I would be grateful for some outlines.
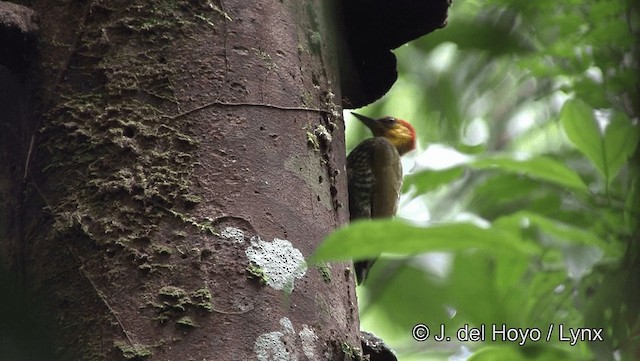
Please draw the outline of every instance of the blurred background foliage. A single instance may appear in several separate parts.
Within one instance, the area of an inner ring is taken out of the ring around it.
[[[358,288],[362,329],[374,332],[396,350],[400,360],[640,360],[640,262],[638,168],[638,109],[640,105],[638,78],[639,1],[633,0],[486,0],[454,1],[447,27],[397,49],[399,80],[384,98],[359,112],[372,117],[391,115],[411,121],[419,134],[419,149],[404,158],[405,184],[398,217],[392,221],[360,222],[331,234],[317,252],[319,259],[361,258],[384,252],[364,286]],[[493,324],[516,328],[540,328],[542,341],[492,342],[490,330]],[[602,328],[602,342],[578,341],[576,345],[560,340],[558,325],[566,327],[563,337],[570,337],[568,328]],[[443,323],[452,342],[414,341],[410,333],[416,323],[425,323],[435,333]],[[454,332],[465,324],[475,328],[486,324],[486,342],[456,342]],[[370,133],[346,112],[349,150]],[[548,343],[544,340],[550,324],[555,327]]]

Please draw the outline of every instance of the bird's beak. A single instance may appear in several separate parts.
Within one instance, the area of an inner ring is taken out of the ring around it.
[[[352,112],[350,113],[353,115],[361,121],[368,127],[371,129],[373,129],[375,121],[374,119]]]

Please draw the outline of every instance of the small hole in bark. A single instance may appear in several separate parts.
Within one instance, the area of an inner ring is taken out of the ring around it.
[[[131,127],[125,127],[123,130],[123,134],[125,137],[132,138],[135,134],[135,130]]]

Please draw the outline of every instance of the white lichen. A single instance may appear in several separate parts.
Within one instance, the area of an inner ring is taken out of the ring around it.
[[[254,350],[257,360],[262,361],[297,361],[299,358],[299,351],[295,331],[292,323],[288,318],[284,317],[279,320],[281,327],[280,331],[275,331],[262,334],[257,337],[254,346]],[[298,334],[302,350],[307,360],[318,360],[316,353],[315,344],[318,338],[313,330],[308,325],[303,325],[303,329]]]
[[[307,325],[303,323],[303,328],[298,334],[299,338],[301,339],[303,352],[308,360],[313,360],[317,359],[316,353],[316,349],[315,344],[318,338],[314,331]]]
[[[281,325],[284,332],[285,333],[291,335],[295,334],[295,331],[292,322],[286,317],[282,317],[279,321],[279,322]]]
[[[288,318],[284,317],[279,320],[282,327],[281,331],[275,331],[259,335],[254,344],[254,351],[259,361],[268,361],[272,360],[285,361],[295,361],[298,359],[294,349],[293,353],[288,350],[285,342],[290,343],[290,339],[294,332],[293,326],[291,322]]]
[[[319,124],[314,129],[314,133],[317,138],[318,139],[323,142],[325,146],[328,146],[332,141],[332,136],[330,132],[323,125]]]
[[[258,361],[269,361],[273,360],[284,361],[291,361],[298,360],[287,349],[282,339],[283,335],[280,331],[275,331],[258,336],[254,345],[254,351]]]
[[[220,232],[220,236],[223,238],[228,239],[234,242],[235,243],[243,243],[245,239],[244,233],[241,229],[233,227],[226,227]]]
[[[248,260],[259,266],[266,276],[266,281],[268,285],[277,290],[284,290],[289,293],[293,291],[295,278],[301,278],[306,272],[306,263],[301,252],[297,249],[287,240],[275,239],[271,242],[263,241],[259,237],[255,236],[251,238],[251,244],[245,251]]]

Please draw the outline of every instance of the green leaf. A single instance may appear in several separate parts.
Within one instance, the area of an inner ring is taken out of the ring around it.
[[[592,109],[598,109],[607,108],[610,104],[606,90],[601,83],[593,80],[585,75],[576,79],[572,86],[568,86],[568,91],[575,93],[577,97],[584,101]]]
[[[509,173],[498,173],[488,177],[476,185],[472,192],[471,198],[467,206],[472,212],[479,215],[484,219],[491,220],[521,209],[528,209],[543,214],[558,214],[561,200],[559,192],[549,191],[548,185],[531,178]]]
[[[609,182],[617,175],[622,167],[628,160],[636,148],[638,143],[640,134],[637,126],[633,126],[627,115],[618,111],[612,118],[605,130],[604,146],[606,157],[606,163],[608,168]]]
[[[624,113],[616,112],[607,126],[603,135],[590,107],[580,100],[575,99],[565,102],[560,117],[564,129],[570,141],[589,159],[605,178],[606,182],[610,184],[636,148],[639,138],[638,128],[632,124],[630,120]]]
[[[522,306],[526,299],[525,295],[513,291],[521,290],[522,272],[530,265],[530,259],[522,257],[515,257],[505,254],[498,257],[488,257],[478,252],[462,252],[454,256],[449,275],[446,279],[447,284],[442,290],[448,297],[447,304],[461,314],[465,315],[469,323],[476,326],[486,324],[490,331],[491,324],[502,323],[513,324],[522,318]],[[503,288],[497,285],[497,281],[500,271],[507,271],[506,263],[513,266],[508,272],[515,275],[519,282],[512,283]],[[475,297],[468,297],[471,293]]]
[[[635,229],[638,225],[638,214],[640,214],[640,179],[636,178],[631,182],[630,191],[625,202],[624,212],[623,215],[627,230],[628,229]]]
[[[566,102],[563,107],[560,114],[560,120],[564,130],[570,140],[594,165],[606,178],[606,164],[603,147],[603,138],[601,130],[594,116],[592,108],[582,101],[578,99],[573,99]]]
[[[525,347],[518,346],[519,339],[515,341],[506,341],[507,346],[485,346],[480,348],[466,360],[470,361],[527,361],[534,360],[538,361],[575,360],[585,360],[585,358],[578,352],[545,345],[544,338],[544,330],[541,330],[541,342],[535,342],[530,339],[526,339]],[[490,336],[486,336],[486,340],[490,340]],[[498,335],[498,340],[503,339]]]
[[[468,361],[511,361],[525,360],[516,347],[492,346],[485,346],[476,351],[472,356],[468,358]]]
[[[449,183],[460,177],[463,173],[462,167],[454,167],[449,169],[439,170],[427,170],[408,175],[404,179],[404,188],[408,190],[410,186],[415,186],[415,190],[417,194],[421,195],[436,189],[441,186]]]
[[[453,328],[453,323],[458,320],[452,320],[443,304],[450,302],[442,288],[449,287],[439,280],[426,278],[423,270],[406,264],[398,265],[398,260],[380,259],[375,264],[369,279],[359,291],[358,299],[360,306],[360,317],[362,329],[367,330],[376,330],[377,334],[390,344],[406,340],[406,330],[410,330],[418,322],[425,322],[442,323]],[[376,271],[382,271],[380,277],[374,278]],[[407,287],[407,285],[420,285],[420,287]],[[407,302],[407,300],[420,300],[420,302]],[[403,305],[400,309],[397,305]]]
[[[546,239],[546,243],[553,243],[564,247],[574,245],[595,246],[601,249],[607,256],[614,257],[620,257],[623,251],[620,245],[608,242],[600,238],[594,233],[584,229],[576,227],[570,224],[560,222],[531,212],[521,211],[508,216],[502,217],[494,222],[495,228],[502,228],[506,230],[514,231],[514,225],[520,225],[524,232],[526,229],[535,230],[533,227],[547,235],[553,238],[550,240]],[[537,232],[528,232],[534,234]]]
[[[525,160],[518,160],[505,156],[498,156],[494,157],[482,158],[470,163],[470,166],[477,169],[499,169],[508,172],[520,174],[557,184],[572,189],[582,191],[587,191],[587,187],[578,174],[561,163],[545,156],[540,156]]]
[[[330,234],[318,248],[310,260],[312,263],[322,261],[351,259],[360,259],[377,256],[381,253],[389,253],[409,255],[433,251],[455,251],[473,249],[479,249],[494,253],[504,252],[521,254],[525,255],[535,253],[538,249],[535,245],[523,243],[520,238],[513,234],[501,230],[489,228],[482,228],[472,224],[461,223],[457,224],[443,224],[426,227],[418,227],[396,220],[378,220],[370,221],[366,220],[353,223]]]

